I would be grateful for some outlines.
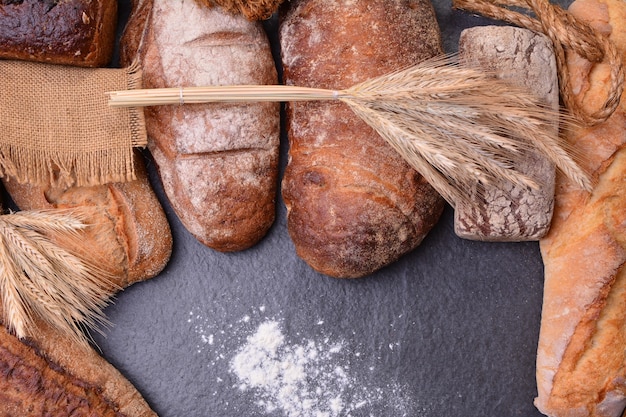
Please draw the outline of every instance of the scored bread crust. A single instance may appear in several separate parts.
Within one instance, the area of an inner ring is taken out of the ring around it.
[[[165,193],[184,226],[201,242],[214,249],[227,252],[246,249],[255,244],[265,235],[274,221],[278,168],[279,136],[279,103],[246,103],[238,104],[215,103],[209,104],[146,107],[146,123],[148,135],[148,147],[156,163]],[[261,24],[227,12],[218,7],[201,7],[193,1],[167,0],[146,0],[135,3],[121,42],[121,59],[126,66],[137,59],[142,68],[144,88],[246,84],[277,84],[277,74],[268,39]]]
[[[27,340],[20,340],[8,331],[0,318],[0,417],[48,415],[62,417],[69,415],[148,417],[155,414],[134,386],[110,364],[89,346],[77,342],[43,321],[36,318],[36,328]],[[172,248],[172,236],[165,214],[148,181],[147,174],[140,155],[136,154],[135,165],[137,179],[126,183],[114,183],[89,187],[72,187],[68,189],[48,188],[18,183],[14,180],[3,178],[3,183],[16,205],[23,210],[91,208],[88,226],[82,233],[80,240],[56,239],[59,246],[99,265],[110,275],[111,282],[118,288],[123,288],[137,281],[154,277],[163,269],[169,260]],[[0,317],[2,317],[2,306],[0,302]]]
[[[288,229],[298,255],[317,271],[333,277],[354,278],[367,275],[394,261],[417,246],[438,220],[444,205],[441,198],[424,179],[399,156],[374,130],[361,120],[344,103],[330,102],[295,103],[287,103],[287,123],[289,142],[289,159],[282,183],[282,193],[288,212]],[[286,2],[282,10],[279,32],[285,83],[291,85],[336,89],[348,88],[362,81],[410,66],[442,52],[439,30],[432,6],[428,1],[367,0],[345,1],[304,0]]]
[[[153,191],[149,182],[145,166],[141,155],[135,153],[135,180],[123,183],[112,183],[96,186],[63,188],[43,187],[20,183],[10,178],[2,179],[3,184],[16,205],[22,210],[66,209],[88,207],[94,209],[87,222],[90,226],[84,230],[84,237],[80,242],[58,241],[61,246],[105,268],[113,277],[117,286],[123,288],[135,282],[154,277],[163,270],[169,261],[173,244],[170,226],[160,203]]]
[[[558,178],[554,217],[549,234],[539,242],[545,267],[544,300],[537,358],[537,376],[538,396],[535,403],[540,411],[552,417],[615,417],[621,415],[626,405],[626,260],[626,127],[626,100],[622,97],[621,105],[607,121],[597,126],[572,131],[568,138],[583,158],[581,162],[585,169],[593,174],[596,184],[591,195],[583,193],[562,177]],[[599,32],[610,36],[626,64],[626,3],[618,0],[576,0],[569,9],[574,15],[590,23]],[[573,54],[568,57],[568,64],[578,101],[589,110],[595,110],[608,93],[609,67],[604,63],[594,65]]]

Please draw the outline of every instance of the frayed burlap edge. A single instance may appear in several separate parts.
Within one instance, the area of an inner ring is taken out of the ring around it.
[[[4,140],[0,144],[0,175],[6,179],[38,186],[56,186],[66,188],[72,186],[92,186],[115,182],[128,182],[136,179],[134,160],[135,148],[145,147],[148,143],[143,109],[134,107],[118,109],[109,108],[106,104],[100,107],[101,112],[113,112],[110,118],[123,120],[124,124],[117,129],[123,138],[123,143],[104,149],[89,150],[89,143],[81,144],[82,149],[76,152],[69,152],[65,149],[56,149],[46,146],[26,146],[19,140],[10,141]],[[114,85],[103,85],[102,100],[106,103],[105,90],[116,89],[136,89],[142,87],[142,72],[138,63],[134,63],[128,67],[114,70],[121,72],[123,81]],[[25,64],[44,65],[49,64],[15,63],[19,69]],[[97,71],[102,69],[79,69],[83,71]],[[54,139],[61,142],[65,138],[59,137]],[[60,67],[50,65],[55,71]],[[75,69],[67,67],[68,72]],[[46,103],[40,103],[43,109]]]

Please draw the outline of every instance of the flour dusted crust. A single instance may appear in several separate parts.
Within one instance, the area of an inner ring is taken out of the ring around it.
[[[284,176],[282,193],[288,212],[288,229],[299,256],[319,272],[336,277],[354,278],[366,275],[394,261],[417,246],[437,221],[443,208],[443,201],[423,178],[404,161],[382,138],[341,103],[318,102],[314,103],[287,103],[287,123],[289,142],[289,162]],[[280,26],[280,39],[285,83],[294,85],[337,89],[346,88],[364,80],[406,67],[441,53],[440,36],[432,5],[426,0],[407,1],[381,0],[326,1],[322,0],[296,0],[285,3]]]
[[[554,217],[550,232],[540,243],[545,269],[544,299],[537,360],[537,375],[538,395],[535,404],[544,414],[555,417],[620,417],[626,405],[626,226],[626,101],[623,97],[621,104],[610,119],[598,126],[574,131],[569,138],[586,158],[582,161],[588,171],[592,172],[597,183],[591,195],[579,191],[561,177],[558,181]],[[578,17],[589,22],[601,33],[609,34],[626,61],[626,3],[618,0],[577,0],[569,9]],[[608,68],[606,64],[593,65],[578,56],[570,56],[568,63],[579,102],[591,109],[597,108],[607,94]]]
[[[20,59],[79,66],[94,67],[104,66],[110,62],[113,53],[117,20],[117,0],[15,0],[0,2],[0,58],[9,59]]]
[[[146,120],[150,151],[156,163],[167,197],[183,224],[199,241],[212,248],[222,251],[243,250],[255,244],[264,236],[274,220],[278,165],[279,137],[279,103],[216,104],[203,105],[165,106],[146,109]],[[218,7],[200,7],[196,2],[176,0],[139,1],[134,8],[122,40],[122,60],[128,64],[137,58],[142,66],[145,88],[242,84],[277,84],[277,75],[267,37],[260,23],[224,11]]]

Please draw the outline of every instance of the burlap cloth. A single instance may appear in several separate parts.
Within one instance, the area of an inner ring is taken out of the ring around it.
[[[0,176],[36,185],[83,186],[134,180],[133,148],[146,146],[147,140],[142,108],[112,108],[108,106],[107,92],[141,87],[141,72],[137,66],[122,69],[102,68],[95,69],[16,61],[0,61]]]

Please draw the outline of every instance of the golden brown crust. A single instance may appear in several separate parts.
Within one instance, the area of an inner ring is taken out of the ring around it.
[[[289,162],[283,181],[283,197],[288,210],[288,227],[298,255],[319,272],[336,277],[357,277],[366,275],[392,262],[418,245],[438,219],[444,203],[426,181],[391,149],[379,135],[354,115],[348,107],[340,103],[288,103],[287,122],[290,147]],[[294,85],[338,89],[349,87],[361,81],[414,64],[441,53],[440,35],[431,4],[427,1],[405,1],[385,0],[341,2],[308,0],[287,2],[281,19],[280,36],[285,83]]]
[[[9,333],[0,321],[0,416],[38,416],[43,415],[60,416],[73,415],[72,410],[79,415],[150,417],[155,415],[137,390],[116,369],[89,347],[78,343],[39,320],[33,338],[25,343]],[[124,287],[136,281],[149,278],[160,272],[169,260],[172,244],[171,232],[163,211],[150,186],[140,156],[135,161],[137,180],[126,183],[115,183],[93,187],[73,187],[68,190],[36,187],[4,180],[8,192],[19,207],[26,210],[93,206],[95,212],[92,219],[93,226],[87,229],[80,246],[60,241],[58,243],[106,266],[117,286]]]
[[[64,417],[74,413],[82,415],[96,415],[106,417],[123,416],[115,411],[114,406],[102,397],[98,389],[85,383],[70,375],[62,369],[54,366],[36,353],[35,349],[21,342],[2,327],[0,331],[0,384],[3,388],[0,392],[0,416],[39,416],[44,415]]]
[[[135,159],[137,180],[126,183],[114,183],[90,187],[73,187],[69,189],[47,189],[27,184],[20,184],[13,180],[3,178],[3,183],[17,206],[23,210],[82,207],[92,207],[96,209],[90,228],[86,229],[83,244],[79,247],[66,247],[108,268],[114,277],[115,284],[124,287],[134,282],[156,276],[166,265],[170,258],[172,247],[171,230],[159,201],[150,186],[143,162],[139,156]],[[68,242],[57,242],[62,245],[67,246]]]
[[[97,1],[85,0],[27,0],[7,1],[0,1],[0,57],[7,59],[24,59],[42,62],[92,67],[101,67],[107,65],[112,58],[117,20],[117,0],[101,0]]]
[[[550,233],[540,242],[545,268],[544,300],[537,360],[538,397],[535,402],[540,411],[553,417],[612,417],[621,415],[626,404],[626,358],[624,354],[626,335],[626,240],[626,102],[622,96],[622,103],[610,119],[597,126],[571,132],[569,139],[585,157],[583,161],[586,169],[593,174],[597,183],[591,195],[586,195],[561,177],[557,181],[555,211]],[[569,9],[578,17],[588,21],[599,31],[610,35],[626,61],[626,3],[614,0],[577,0]],[[608,69],[605,64],[593,65],[579,57],[569,56],[568,63],[579,99],[584,106],[592,109],[602,101],[607,91]]]
[[[149,139],[148,146],[157,166],[168,199],[183,224],[201,243],[220,251],[239,251],[254,245],[265,235],[274,221],[278,166],[279,136],[279,105],[275,103],[245,103],[153,107],[146,110],[146,123]],[[144,86],[148,88],[202,85],[255,84],[276,84],[277,76],[268,40],[260,24],[215,8],[203,8],[191,2],[157,0],[136,3],[122,39],[122,58],[125,63],[138,59],[143,71]],[[188,29],[182,33],[181,26]]]
[[[152,0],[131,0],[131,8],[126,25],[123,29],[121,40],[119,45],[120,53],[120,63],[124,66],[129,66],[133,61],[137,59],[139,53],[139,49],[147,27],[147,21],[150,17],[152,9]]]

